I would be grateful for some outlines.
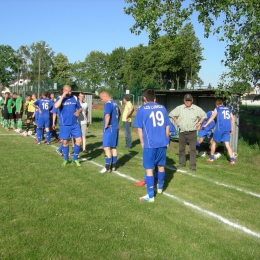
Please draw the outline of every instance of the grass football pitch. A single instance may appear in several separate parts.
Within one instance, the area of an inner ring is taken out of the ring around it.
[[[134,182],[140,180],[144,174],[142,166],[142,152],[135,129],[132,129],[133,147],[130,151],[125,149],[123,129],[121,125],[118,152],[118,169],[113,173],[99,174],[104,164],[101,124],[102,110],[93,110],[93,123],[89,128],[87,139],[87,154],[79,154],[87,160],[80,167],[70,164],[65,167],[61,166],[63,159],[55,151],[58,145],[53,143],[49,146],[44,144],[35,145],[32,137],[25,137],[12,131],[6,132],[1,126],[0,135],[0,259],[141,259],[260,259],[260,154],[258,145],[249,146],[243,139],[239,141],[238,157],[235,165],[229,165],[224,155],[212,163],[207,163],[205,158],[197,158],[197,172],[189,171],[189,163],[179,171],[175,167],[178,163],[178,143],[172,142],[167,152],[167,163],[164,193],[156,195],[154,203],[140,202],[138,198],[146,194],[146,187],[134,187]]]

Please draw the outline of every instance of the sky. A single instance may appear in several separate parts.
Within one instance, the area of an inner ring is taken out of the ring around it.
[[[142,44],[148,46],[148,35],[144,32],[138,36],[131,33],[129,29],[134,24],[134,20],[131,16],[124,14],[123,7],[127,6],[124,0],[0,0],[1,19],[0,34],[0,45],[10,45],[15,51],[22,45],[29,45],[40,41],[44,41],[51,47],[55,54],[60,53],[66,55],[71,63],[78,61],[83,61],[90,51],[101,51],[105,53],[111,53],[113,49],[117,48],[121,46],[127,49]],[[199,39],[204,50],[203,55],[206,60],[201,63],[201,69],[199,75],[204,82],[205,87],[211,83],[211,86],[216,87],[222,72],[225,71],[225,67],[221,65],[221,61],[224,57],[225,44],[222,42],[218,42],[216,36],[211,36],[206,40],[203,35],[204,34],[203,27],[197,22],[194,16],[191,21],[194,25],[196,35]]]

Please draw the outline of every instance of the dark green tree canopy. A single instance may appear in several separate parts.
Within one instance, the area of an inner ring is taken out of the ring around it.
[[[259,68],[260,62],[260,0],[231,0],[227,1],[221,0],[217,1],[209,0],[193,0],[189,1],[181,0],[124,0],[129,5],[124,8],[125,13],[134,17],[135,23],[130,29],[132,33],[139,34],[144,30],[148,31],[150,40],[152,43],[159,37],[160,33],[164,32],[170,35],[175,35],[194,12],[198,12],[198,21],[204,25],[205,37],[208,37],[210,33],[219,34],[219,40],[227,42],[225,54],[226,60],[222,62],[229,70],[221,76],[220,89],[232,89],[233,82],[242,82],[239,92],[244,92],[248,82],[257,82],[260,78],[260,72]],[[215,25],[216,21],[220,21],[221,25]]]

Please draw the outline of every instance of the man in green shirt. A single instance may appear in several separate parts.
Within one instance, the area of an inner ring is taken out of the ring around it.
[[[173,118],[179,129],[179,167],[186,167],[186,156],[185,152],[186,144],[189,143],[190,153],[190,168],[192,171],[196,171],[196,149],[197,131],[206,117],[206,113],[199,107],[193,104],[193,98],[191,94],[186,94],[184,97],[184,104],[177,107],[170,112],[169,117]]]
[[[21,130],[22,130],[22,124],[23,108],[23,98],[15,92],[13,94],[13,98],[16,99],[15,104],[15,111],[17,122],[17,128]]]
[[[4,104],[2,112],[4,116],[4,126],[7,131],[11,130],[10,129],[10,127],[14,129],[14,121],[13,112],[12,110],[15,105],[14,99],[10,98],[10,93],[6,92],[4,96],[4,101],[3,106]]]

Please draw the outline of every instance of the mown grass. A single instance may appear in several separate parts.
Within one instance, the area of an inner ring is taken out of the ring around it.
[[[118,173],[98,174],[104,162],[101,139],[101,126],[102,110],[93,110],[94,119],[88,134],[88,154],[82,156],[88,159],[80,168],[70,164],[66,167],[61,166],[62,158],[55,153],[55,148],[47,145],[35,146],[32,138],[23,136],[0,129],[0,156],[1,160],[0,175],[0,217],[1,225],[0,244],[0,259],[202,259],[259,259],[260,251],[260,238],[226,224],[204,212],[199,211],[188,204],[194,205],[223,217],[235,224],[242,225],[260,235],[260,198],[246,193],[250,191],[260,195],[259,180],[260,158],[258,146],[250,146],[243,140],[239,141],[239,155],[234,166],[230,166],[224,156],[210,164],[206,163],[204,158],[198,158],[196,174],[190,175],[188,164],[183,173],[172,170],[178,162],[178,143],[171,143],[167,153],[167,168],[166,172],[165,193],[175,196],[173,197],[158,195],[154,204],[141,203],[138,198],[146,193],[145,187],[137,188],[131,180],[119,176],[119,172],[138,180],[143,177],[142,154],[136,132],[133,128],[133,149],[125,151],[122,127],[120,131],[118,166]]]

